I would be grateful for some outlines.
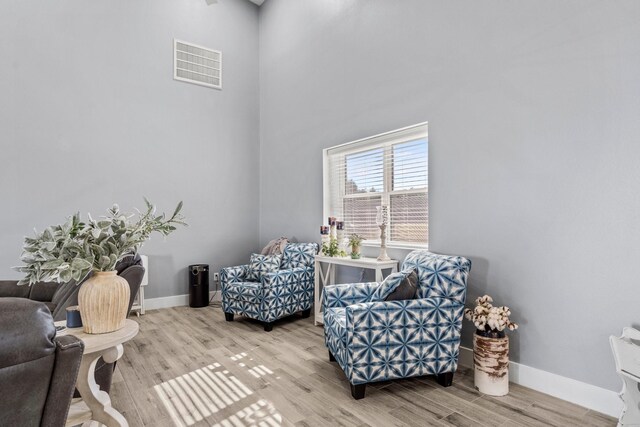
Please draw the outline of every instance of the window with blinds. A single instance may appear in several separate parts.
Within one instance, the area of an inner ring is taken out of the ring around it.
[[[387,205],[389,213],[389,224],[387,230],[387,242],[391,245],[428,246],[428,138],[427,123],[406,128],[334,147],[324,150],[324,216],[334,216],[345,221],[346,234],[356,233],[365,238],[365,243],[375,244],[380,242],[380,230],[376,222],[376,206]]]

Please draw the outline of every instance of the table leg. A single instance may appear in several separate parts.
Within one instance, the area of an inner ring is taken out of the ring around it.
[[[121,344],[103,351],[82,356],[81,363],[76,386],[82,398],[92,412],[92,420],[96,421],[103,424],[108,427],[128,427],[128,423],[124,416],[111,406],[110,398],[108,394],[100,389],[95,380],[95,367],[98,360],[102,355],[106,363],[112,363],[119,359],[123,353],[123,346]]]
[[[335,284],[335,276],[336,266],[333,264],[329,264],[329,272],[328,270],[329,276],[329,284],[331,285]]]
[[[315,263],[314,286],[314,325],[319,326],[317,325],[321,324],[320,319],[322,314],[321,311],[321,294],[322,290],[320,288],[321,267],[321,263],[316,260]]]
[[[381,283],[383,280],[382,269],[380,268],[376,268],[375,271],[375,280],[377,283]]]

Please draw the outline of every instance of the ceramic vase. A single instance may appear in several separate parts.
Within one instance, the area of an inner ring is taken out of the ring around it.
[[[130,296],[130,288],[127,280],[117,275],[117,271],[94,272],[92,276],[82,284],[78,296],[79,308],[82,318],[84,332],[91,334],[99,334],[112,332],[122,328],[125,323]]]
[[[494,396],[503,396],[509,393],[509,338],[503,333],[499,336],[485,336],[475,333],[473,338],[474,342],[474,383],[477,390],[484,394]]]

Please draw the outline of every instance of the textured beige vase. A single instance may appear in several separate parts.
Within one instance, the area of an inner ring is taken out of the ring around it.
[[[130,296],[130,288],[127,280],[117,275],[117,271],[94,272],[93,276],[82,284],[78,296],[79,307],[85,333],[95,334],[113,332],[123,327],[125,323]]]
[[[503,396],[509,393],[509,341],[508,337],[498,338],[491,338],[480,336],[474,333],[474,382],[475,386],[481,393],[493,396]]]

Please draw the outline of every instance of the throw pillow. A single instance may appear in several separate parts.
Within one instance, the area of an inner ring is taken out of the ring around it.
[[[400,284],[411,272],[411,270],[401,271],[402,272],[393,273],[386,277],[384,281],[380,283],[377,289],[373,293],[371,297],[371,301],[385,301],[388,295],[392,293]]]
[[[401,300],[405,300],[414,299],[416,295],[417,291],[418,276],[416,270],[412,268],[409,275],[405,277],[395,289],[386,297],[385,301]]]
[[[281,259],[281,255],[264,255],[253,253],[251,255],[248,269],[246,277],[247,281],[255,281],[257,282],[261,280],[262,276],[268,273],[278,271],[279,269]]]
[[[272,240],[262,249],[261,254],[264,255],[269,255],[282,254],[285,248],[289,241],[287,237],[280,237]]]

